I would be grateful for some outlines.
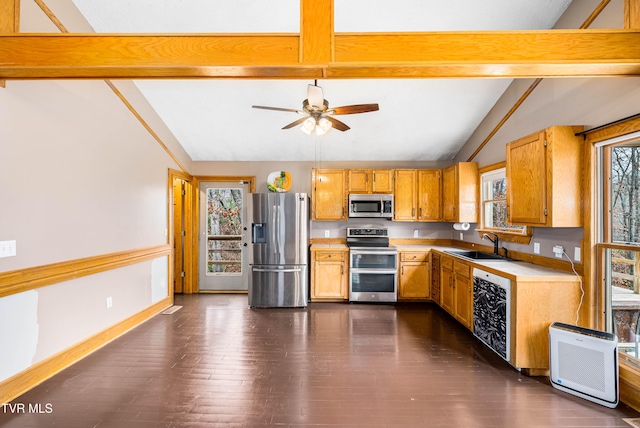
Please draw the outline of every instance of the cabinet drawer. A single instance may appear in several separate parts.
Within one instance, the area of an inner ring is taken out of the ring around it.
[[[316,260],[326,260],[343,261],[344,259],[344,252],[336,251],[316,251],[316,257],[315,255]]]
[[[441,257],[441,267],[450,271],[453,271],[453,259],[445,257]]]
[[[470,276],[470,266],[466,264],[461,262],[455,261],[454,264],[454,268],[453,270],[458,274],[467,278],[471,277]]]
[[[428,252],[402,252],[401,255],[401,261],[417,261],[421,262],[428,261]]]

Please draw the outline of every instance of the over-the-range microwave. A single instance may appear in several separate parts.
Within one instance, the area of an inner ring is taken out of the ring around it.
[[[349,194],[349,218],[367,217],[393,218],[393,194]]]

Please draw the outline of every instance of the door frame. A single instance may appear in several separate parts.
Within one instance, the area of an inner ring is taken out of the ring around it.
[[[200,191],[199,193],[200,182],[206,182],[210,181],[217,182],[239,182],[248,184],[248,190],[249,194],[255,193],[255,185],[256,180],[255,176],[193,176],[192,188],[194,193],[191,208],[193,216],[193,224],[198,229],[192,238],[190,276],[192,286],[191,293],[199,293],[199,256],[199,229],[200,216],[198,207],[200,206]]]
[[[175,293],[175,288],[176,276],[181,274],[177,268],[176,251],[175,244],[181,239],[180,232],[176,230],[176,221],[174,209],[174,198],[180,198],[180,202],[183,208],[184,240],[184,244],[182,249],[185,262],[183,267],[184,271],[184,279],[182,285],[182,293],[187,294],[191,294],[197,291],[197,275],[193,274],[197,272],[197,263],[189,262],[193,260],[193,254],[194,250],[197,246],[195,223],[195,216],[196,210],[193,202],[197,192],[194,188],[194,178],[190,175],[181,171],[169,169],[168,188],[168,204],[169,224],[168,233],[171,252],[171,268],[170,287],[172,294]],[[185,193],[176,195],[174,191],[174,181],[177,179],[181,180],[188,186],[185,186]]]

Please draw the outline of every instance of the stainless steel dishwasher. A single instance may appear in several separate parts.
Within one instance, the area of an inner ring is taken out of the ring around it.
[[[510,361],[510,330],[511,326],[510,315],[510,280],[474,267],[473,273],[474,281],[473,313],[474,335],[483,342],[506,361]]]

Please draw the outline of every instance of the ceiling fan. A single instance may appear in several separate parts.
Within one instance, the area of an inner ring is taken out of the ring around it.
[[[378,104],[365,104],[353,105],[329,108],[329,103],[324,97],[322,88],[317,85],[317,79],[313,85],[308,85],[307,98],[303,101],[301,110],[273,107],[253,105],[251,108],[290,112],[306,115],[305,116],[283,127],[282,129],[290,129],[302,123],[301,130],[309,135],[314,131],[318,135],[323,135],[332,128],[338,129],[340,131],[346,131],[350,129],[346,124],[334,118],[334,115],[356,114],[380,110]]]

